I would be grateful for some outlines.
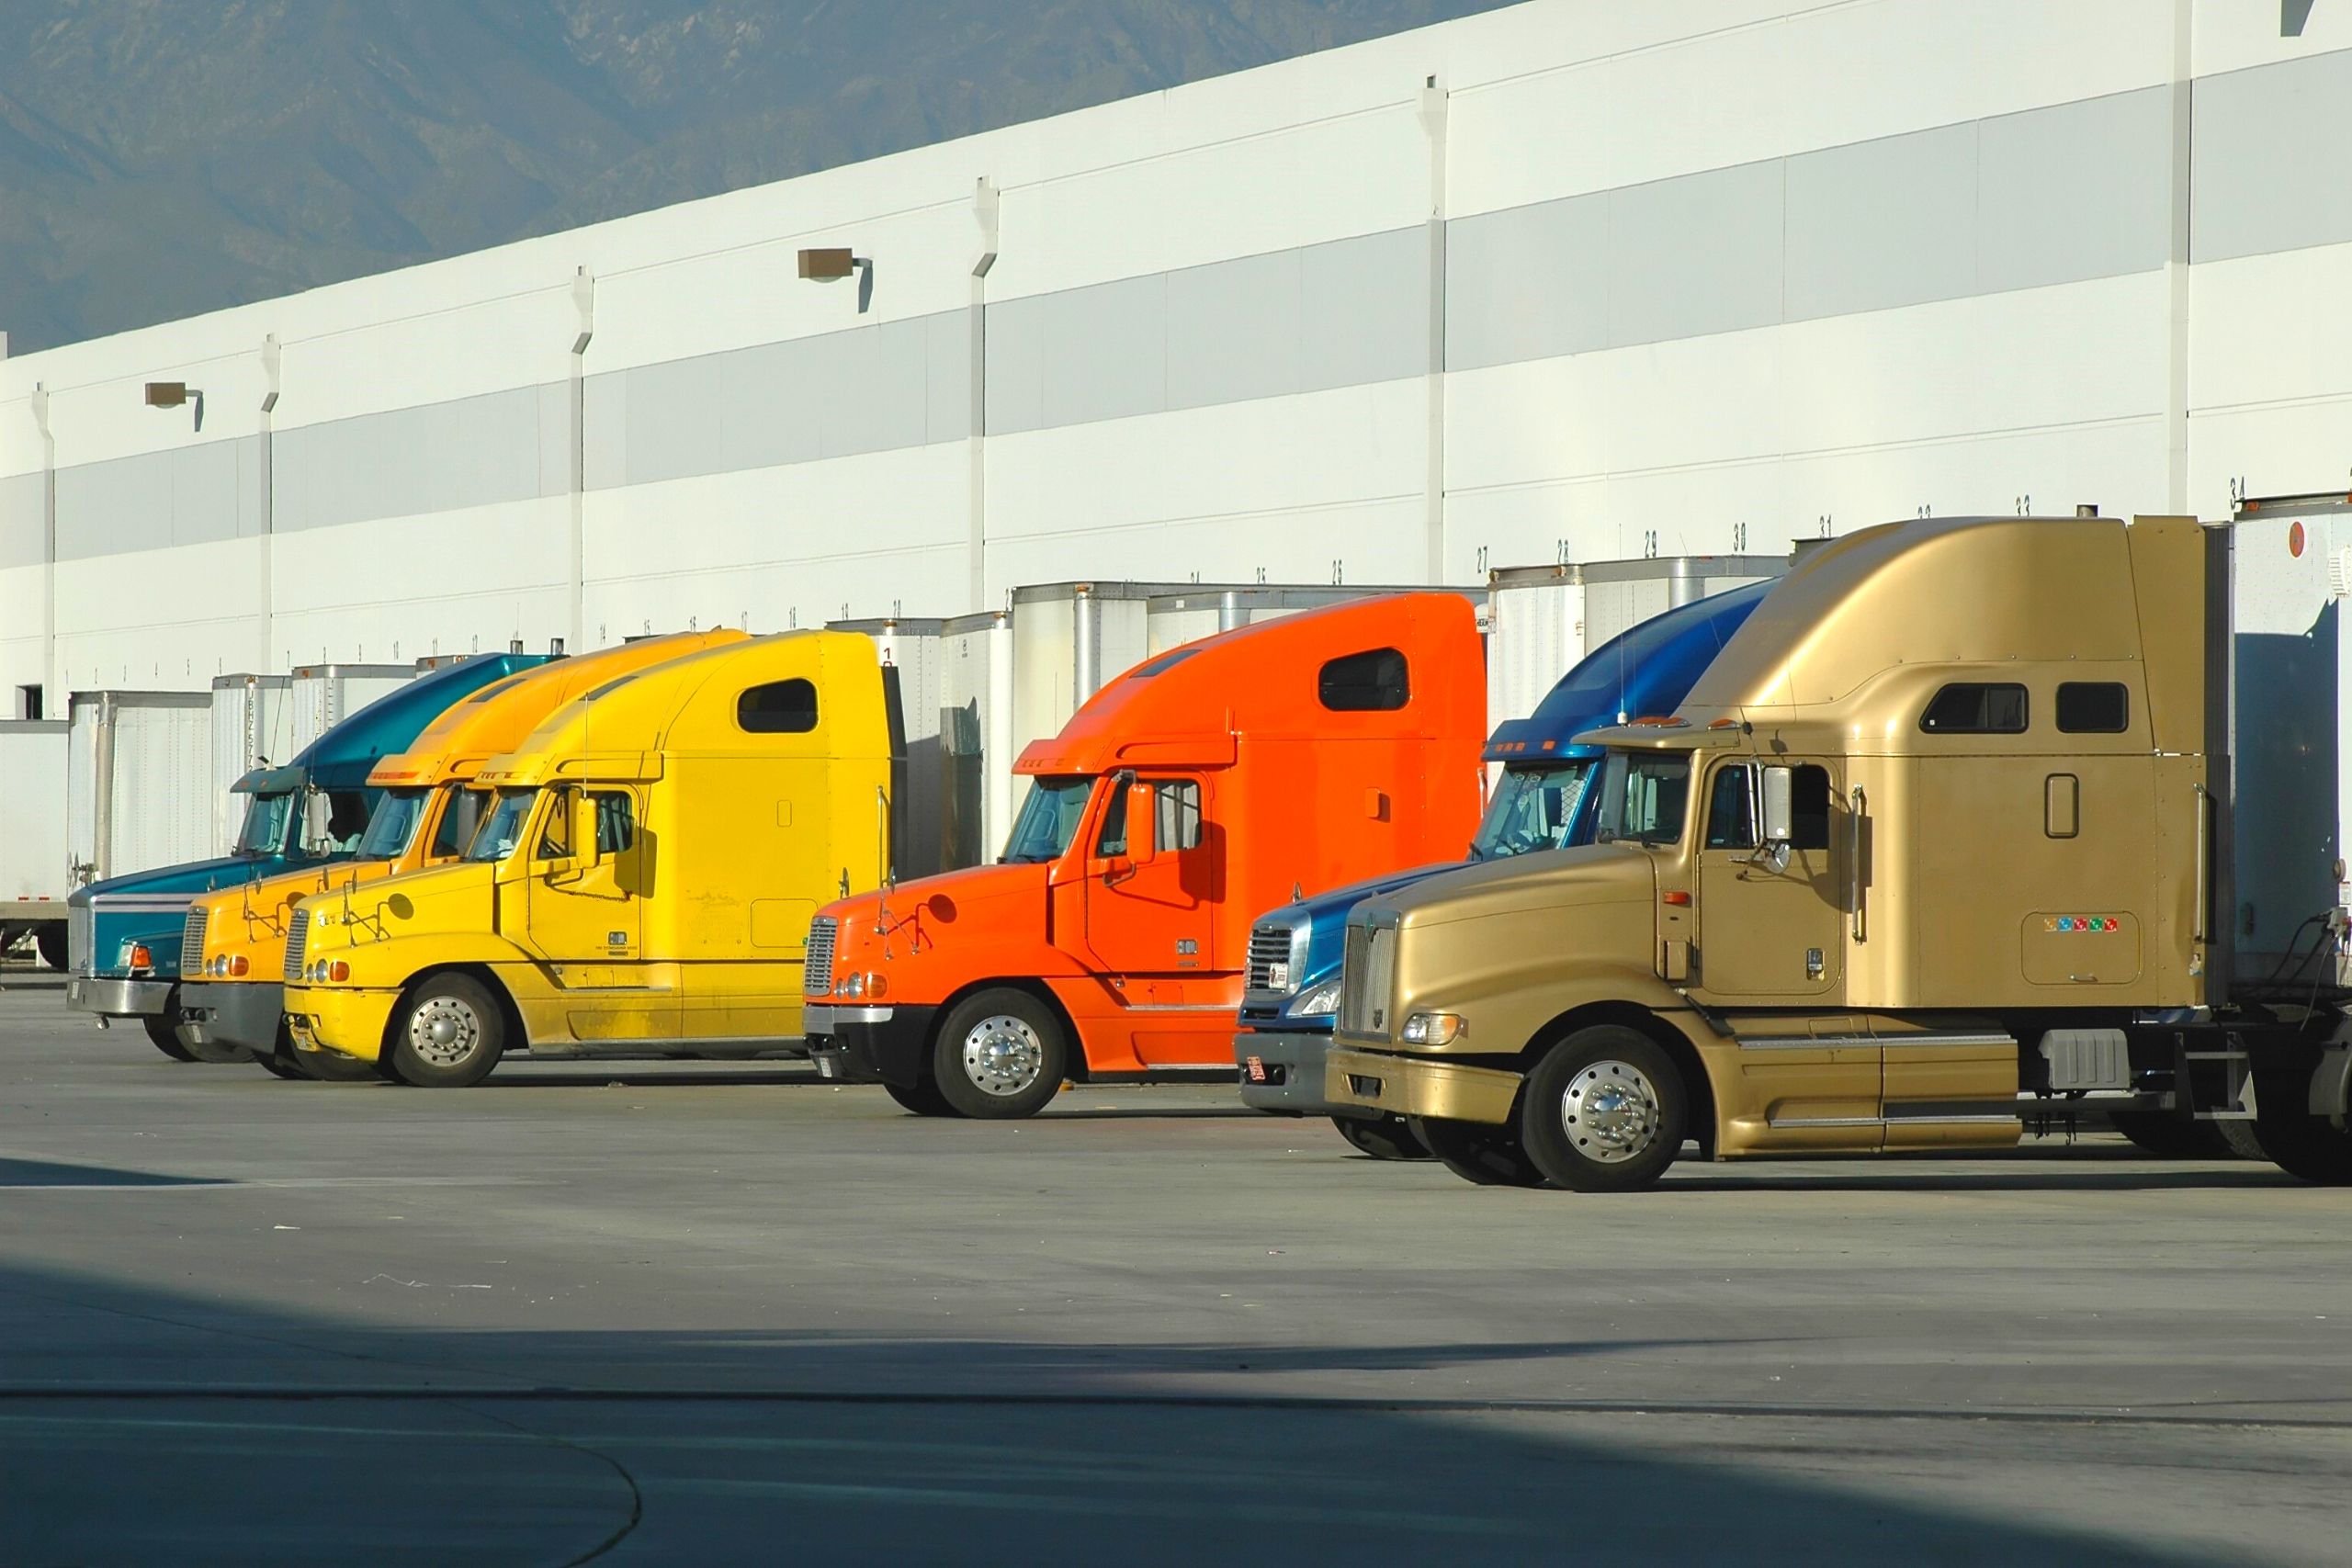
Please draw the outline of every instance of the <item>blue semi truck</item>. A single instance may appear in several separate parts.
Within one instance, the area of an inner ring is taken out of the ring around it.
[[[232,791],[248,798],[241,830],[230,856],[158,868],[94,883],[71,894],[67,908],[68,1005],[101,1021],[137,1020],[157,1048],[176,1060],[224,1062],[250,1059],[244,1048],[190,1041],[179,1027],[178,987],[187,909],[202,894],[351,857],[379,792],[367,787],[368,773],[381,756],[402,751],[447,708],[485,685],[545,663],[548,656],[511,651],[467,658],[418,676],[333,726],[287,764],[256,768],[235,782]]]
[[[1600,749],[1573,743],[1576,734],[1647,714],[1670,712],[1773,584],[1756,582],[1668,610],[1606,642],[1560,679],[1529,718],[1504,722],[1490,736],[1483,757],[1503,769],[1468,855],[1475,862],[1589,842],[1594,804],[1584,786]],[[1324,1098],[1324,1061],[1337,1008],[1347,917],[1355,903],[1456,867],[1445,864],[1417,867],[1333,890],[1272,910],[1252,924],[1235,1052],[1244,1102],[1277,1115],[1329,1116],[1344,1138],[1366,1154],[1382,1158],[1430,1157],[1401,1118],[1332,1106]]]

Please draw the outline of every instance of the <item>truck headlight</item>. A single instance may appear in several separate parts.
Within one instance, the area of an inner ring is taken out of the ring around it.
[[[1403,1043],[1416,1044],[1442,1045],[1452,1043],[1466,1033],[1466,1021],[1459,1015],[1438,1012],[1419,1012],[1411,1015],[1405,1023],[1401,1034]]]
[[[865,991],[864,976],[860,973],[853,972],[841,979],[833,988],[833,995],[841,998],[854,998],[862,997]]]
[[[1282,1010],[1284,1017],[1323,1017],[1336,1014],[1342,986],[1340,979],[1336,976],[1305,991],[1286,1004]]]

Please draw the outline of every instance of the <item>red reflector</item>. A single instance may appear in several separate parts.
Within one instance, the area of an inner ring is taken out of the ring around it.
[[[1669,891],[1662,894],[1662,900],[1666,905],[1677,907],[1688,907],[1691,902],[1691,895],[1686,891]]]

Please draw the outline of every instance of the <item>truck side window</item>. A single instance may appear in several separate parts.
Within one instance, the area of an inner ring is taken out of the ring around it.
[[[1182,852],[1196,848],[1201,841],[1200,784],[1191,780],[1155,781],[1155,844],[1160,852]]]
[[[1100,857],[1122,856],[1127,853],[1127,791],[1114,777],[1111,783],[1112,795],[1105,807],[1095,852]]]
[[[599,852],[607,855],[624,852],[633,846],[634,840],[633,806],[630,796],[624,793],[600,793],[594,795],[597,807],[597,837]]]
[[[1792,792],[1792,849],[1826,851],[1830,846],[1830,784],[1826,769],[1814,765],[1802,765],[1794,768]]]
[[[1758,847],[1751,807],[1750,769],[1743,763],[1722,768],[1715,773],[1710,794],[1704,848],[1712,850],[1753,850]]]
[[[2129,689],[2121,682],[2061,682],[2056,692],[2056,721],[2059,731],[2070,733],[2121,733],[2129,728]]]
[[[1317,692],[1323,707],[1335,712],[1392,711],[1403,708],[1409,700],[1409,675],[1406,656],[1395,648],[1385,648],[1329,660],[1320,669]]]
[[[751,687],[738,697],[738,725],[746,732],[759,734],[799,734],[813,731],[818,722],[817,691],[812,682],[797,678]]]
[[[571,857],[571,790],[567,788],[548,791],[554,799],[534,858],[543,860],[565,859]]]
[[[2025,686],[2012,683],[1956,682],[1943,686],[1928,703],[1918,724],[1924,732],[1955,734],[2019,734],[2028,728],[2028,699]]]

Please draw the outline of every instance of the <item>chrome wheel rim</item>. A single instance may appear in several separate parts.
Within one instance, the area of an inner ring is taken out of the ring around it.
[[[1577,1073],[1563,1094],[1561,1111],[1565,1129],[1577,1154],[1598,1164],[1615,1164],[1634,1158],[1654,1145],[1658,1136],[1661,1115],[1656,1087],[1638,1067],[1620,1060],[1605,1059],[1589,1064]]]
[[[983,1092],[999,1098],[1017,1095],[1033,1087],[1042,1075],[1045,1060],[1044,1043],[1035,1030],[1024,1021],[1006,1014],[980,1020],[967,1034],[960,1053],[967,1078]]]
[[[410,1047],[422,1061],[437,1067],[452,1067],[463,1064],[480,1046],[483,1032],[480,1018],[470,1005],[454,997],[437,996],[428,998],[412,1010],[407,1032]]]

